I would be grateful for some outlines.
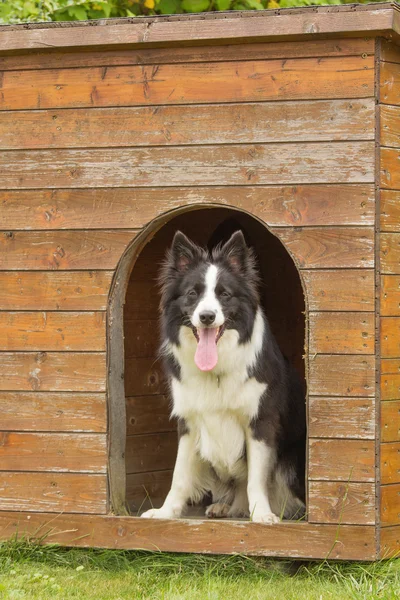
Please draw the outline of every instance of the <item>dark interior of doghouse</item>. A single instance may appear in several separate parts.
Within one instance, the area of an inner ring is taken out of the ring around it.
[[[148,508],[161,506],[169,489],[177,450],[176,423],[169,418],[169,399],[161,364],[157,357],[159,342],[158,314],[159,296],[157,277],[161,262],[175,232],[181,230],[198,244],[212,246],[227,239],[234,231],[241,229],[244,233],[248,244],[255,250],[261,279],[260,291],[263,306],[282,351],[304,377],[305,303],[299,275],[292,259],[280,241],[268,229],[252,216],[242,212],[224,208],[203,208],[186,212],[171,219],[153,236],[137,258],[129,281],[124,312],[125,358],[125,388],[127,421],[126,466],[127,481],[126,500],[132,515],[137,515]]]

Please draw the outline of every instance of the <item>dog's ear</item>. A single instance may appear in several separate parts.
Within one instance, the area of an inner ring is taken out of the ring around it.
[[[226,260],[235,272],[243,273],[247,268],[248,265],[250,252],[248,248],[242,231],[239,230],[232,234],[232,235],[229,239],[219,250],[219,255]]]
[[[202,254],[202,249],[195,244],[180,231],[177,231],[174,236],[169,255],[169,262],[171,266],[181,273],[187,271],[192,264],[201,258]]]

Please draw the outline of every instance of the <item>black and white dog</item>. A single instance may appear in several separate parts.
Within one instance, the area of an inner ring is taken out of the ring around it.
[[[161,320],[163,341],[162,347],[173,400],[173,415],[179,419],[179,445],[171,489],[162,507],[149,510],[141,516],[148,518],[176,518],[181,516],[189,501],[198,502],[210,491],[214,502],[205,511],[209,517],[235,517],[250,516],[251,520],[261,523],[276,523],[282,518],[301,518],[304,514],[305,492],[305,445],[306,435],[305,396],[299,378],[281,354],[259,302],[258,281],[253,253],[246,245],[242,232],[237,231],[225,244],[216,248],[210,253],[194,244],[181,232],[176,233],[162,272]]]

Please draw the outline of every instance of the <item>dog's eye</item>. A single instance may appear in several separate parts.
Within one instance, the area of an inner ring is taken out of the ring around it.
[[[229,299],[231,296],[231,294],[225,290],[221,292],[221,297],[225,299]]]
[[[188,297],[193,298],[197,297],[197,293],[195,289],[192,289],[188,291],[187,294]]]

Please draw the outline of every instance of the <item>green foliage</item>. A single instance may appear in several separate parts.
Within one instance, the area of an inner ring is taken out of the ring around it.
[[[142,15],[192,13],[215,11],[240,10],[258,10],[266,8],[272,9],[302,6],[352,3],[352,0],[27,0],[0,0],[0,23],[14,23],[52,21],[65,21],[99,19],[114,17],[130,17]],[[371,0],[361,0],[362,3]]]

